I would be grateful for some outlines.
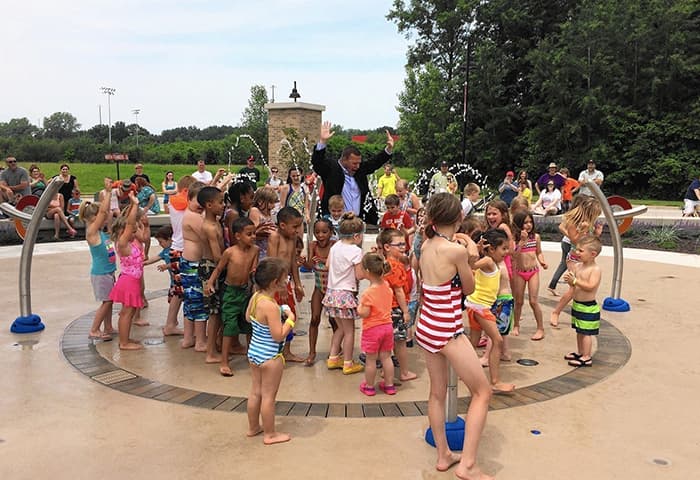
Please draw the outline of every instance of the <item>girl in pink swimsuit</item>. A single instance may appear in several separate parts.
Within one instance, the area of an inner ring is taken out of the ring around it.
[[[111,240],[115,242],[120,262],[120,274],[115,285],[112,290],[109,297],[113,302],[122,304],[118,322],[119,334],[119,348],[123,350],[136,350],[144,347],[139,342],[130,338],[130,333],[132,321],[139,309],[144,306],[141,290],[141,280],[143,275],[144,257],[143,244],[141,240],[143,225],[140,221],[141,211],[138,207],[138,200],[133,192],[129,192],[129,197],[131,204],[113,224]]]
[[[522,310],[524,303],[525,289],[527,285],[529,303],[536,321],[536,331],[530,339],[536,341],[544,339],[543,315],[538,300],[540,280],[539,274],[540,266],[546,270],[548,266],[542,253],[540,236],[536,232],[532,215],[526,211],[517,211],[513,217],[512,227],[516,244],[513,254],[513,274],[511,281],[514,300],[514,326],[512,332],[515,336],[519,335],[519,328]]]
[[[452,240],[460,225],[462,218],[462,210],[458,198],[448,192],[431,195],[427,208],[427,221],[420,263],[422,278],[422,308],[417,324],[415,339],[422,348],[430,382],[430,393],[428,403],[428,413],[437,451],[436,470],[445,471],[456,464],[455,475],[459,478],[478,478],[483,480],[492,478],[481,473],[476,463],[477,450],[486,419],[491,392],[491,388],[473,348],[463,333],[461,305],[461,294],[470,294],[474,289],[474,278],[468,263],[469,257],[467,249]],[[447,369],[448,363],[471,391],[471,401],[467,414],[465,442],[460,456],[450,451],[445,432],[445,403],[447,388]]]

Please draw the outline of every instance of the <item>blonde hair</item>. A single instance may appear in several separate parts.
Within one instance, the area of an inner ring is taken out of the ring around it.
[[[363,220],[352,212],[347,212],[343,214],[338,230],[341,237],[350,237],[356,234],[362,233],[364,229],[364,224]]]
[[[78,219],[81,221],[86,223],[92,221],[96,216],[98,212],[100,207],[100,203],[98,202],[85,201],[81,203],[79,210]]]
[[[463,192],[463,194],[465,197],[480,191],[480,187],[477,184],[473,183],[469,183],[465,185]]]
[[[593,252],[597,255],[599,255],[602,249],[602,244],[599,238],[593,235],[585,235],[577,241],[577,247],[581,248],[585,248]]]
[[[140,222],[143,215],[143,211],[136,205],[130,204],[122,210],[121,214],[114,221],[112,227],[112,232],[110,236],[111,240],[116,243],[123,232],[126,228],[129,214],[132,208],[136,208],[136,223]]]
[[[264,203],[273,203],[278,201],[277,194],[272,187],[263,187],[257,189],[254,194],[253,201],[254,206],[258,207]]]
[[[344,210],[345,206],[344,201],[341,195],[334,195],[329,198],[329,202],[328,203],[329,209],[332,208],[339,208]]]
[[[592,225],[602,212],[602,208],[600,203],[595,197],[586,197],[579,202],[579,204],[564,214],[563,218],[564,224],[579,226],[585,223]],[[583,197],[580,194],[579,197]]]

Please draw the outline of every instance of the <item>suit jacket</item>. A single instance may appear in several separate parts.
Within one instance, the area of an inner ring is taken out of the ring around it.
[[[329,214],[328,205],[328,201],[331,196],[341,194],[345,180],[344,172],[337,159],[326,159],[326,147],[320,150],[314,149],[311,162],[315,172],[323,179],[324,191],[321,200],[321,210],[324,215]],[[369,187],[367,176],[372,174],[387,162],[391,160],[391,156],[384,149],[373,158],[367,161],[362,161],[358,170],[353,176],[357,182],[360,192],[360,215],[365,222],[376,225],[378,220],[378,216],[374,202],[372,202],[369,211],[365,211],[364,207],[366,198],[369,191]]]

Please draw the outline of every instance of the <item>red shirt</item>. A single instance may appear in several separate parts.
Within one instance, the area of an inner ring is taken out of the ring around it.
[[[391,228],[399,230],[401,226],[407,229],[414,227],[413,220],[407,212],[399,210],[396,215],[393,215],[388,212],[385,212],[380,223],[380,229],[386,229]],[[409,245],[409,236],[405,234],[406,251],[408,251]]]

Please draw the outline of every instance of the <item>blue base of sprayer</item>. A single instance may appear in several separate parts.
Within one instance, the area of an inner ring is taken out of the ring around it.
[[[446,422],[445,427],[446,435],[449,448],[453,451],[461,451],[463,448],[465,436],[465,420],[458,416],[455,422]],[[435,447],[435,441],[433,435],[432,428],[427,428],[425,435],[425,441],[431,446]]]
[[[45,326],[41,321],[40,317],[35,314],[27,316],[23,316],[17,317],[11,326],[11,332],[21,334],[28,333],[32,333],[44,330]]]
[[[620,312],[626,312],[630,311],[630,307],[629,303],[622,299],[618,298],[607,297],[604,301],[602,308],[607,311]]]

